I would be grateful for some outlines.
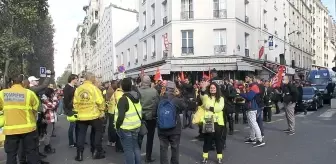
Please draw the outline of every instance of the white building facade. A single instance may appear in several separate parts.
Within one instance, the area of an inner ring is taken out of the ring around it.
[[[264,62],[280,63],[280,55],[285,53],[284,58],[288,67],[292,57],[288,43],[284,49],[285,41],[285,37],[289,32],[289,26],[284,27],[286,22],[289,23],[289,4],[287,0],[275,0],[259,1],[237,0],[233,1],[229,0],[200,1],[194,0],[176,0],[172,1],[162,0],[146,0],[139,3],[139,27],[116,44],[116,49],[118,57],[118,65],[126,65],[126,74],[130,76],[136,76],[143,69],[149,74],[154,74],[157,68],[156,67],[160,68],[161,74],[169,74],[170,72],[187,71],[207,71],[210,67],[225,71],[262,71]],[[259,51],[264,46],[264,53],[259,57]],[[308,68],[310,64],[308,62],[300,64]],[[273,38],[273,44],[269,44],[269,37]],[[308,58],[309,54],[309,50],[303,54]]]
[[[312,27],[311,8],[312,4],[311,0],[301,1],[303,0],[289,0],[289,11],[285,14],[287,18],[288,33],[286,37],[288,37],[290,46],[289,51],[291,56],[291,60],[289,62],[290,65],[295,68],[311,69],[312,59],[312,37],[311,35],[312,31]]]
[[[120,38],[134,29],[137,25],[137,4],[138,6],[137,0],[118,1],[112,0],[90,0],[88,6],[84,6],[83,9],[86,13],[83,23],[78,29],[77,27],[78,36],[75,40],[72,50],[72,62],[74,66],[72,71],[78,74],[88,71],[94,72],[99,77],[105,81],[113,79],[113,74],[115,70],[115,53],[114,45],[116,40],[120,40]]]
[[[112,5],[106,7],[100,21],[98,29],[98,44],[97,42],[98,55],[97,59],[101,64],[98,70],[100,75],[102,75],[103,81],[106,81],[114,79],[114,74],[117,68],[117,61],[114,44],[127,34],[131,32],[134,28],[138,26],[137,17],[137,11],[132,12],[118,8],[118,6],[110,4]],[[122,16],[122,19],[119,18]]]
[[[319,68],[327,68],[328,66],[328,36],[328,13],[329,15],[328,9],[324,6],[320,0],[313,0],[312,9],[312,20],[313,18],[312,25],[313,29],[312,33],[313,37],[313,67],[314,69]]]

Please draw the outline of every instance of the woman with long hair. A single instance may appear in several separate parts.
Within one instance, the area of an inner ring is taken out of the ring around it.
[[[54,94],[54,89],[50,88],[46,88],[45,92],[42,97],[42,105],[44,116],[43,122],[46,126],[45,128],[45,132],[44,145],[45,143],[44,151],[48,154],[54,153],[55,151],[55,149],[51,147],[50,140],[53,133],[54,128],[54,124],[57,120],[57,116],[56,111],[58,103],[57,99]]]
[[[202,84],[202,91],[203,95],[201,97],[205,111],[204,117],[202,121],[203,123],[203,133],[204,137],[203,152],[203,159],[202,163],[205,164],[208,162],[208,153],[212,146],[213,140],[215,140],[215,144],[216,148],[218,164],[222,164],[223,155],[222,154],[224,144],[223,141],[223,137],[224,133],[225,123],[223,115],[224,103],[224,98],[221,93],[219,86],[215,82],[209,84],[207,81]]]

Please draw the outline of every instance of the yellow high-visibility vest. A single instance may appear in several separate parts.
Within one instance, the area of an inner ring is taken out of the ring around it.
[[[206,109],[204,117],[202,121],[204,124],[205,122],[204,118],[211,118],[213,115],[214,121],[215,122],[217,122],[219,126],[220,125],[224,126],[225,124],[223,112],[224,106],[224,98],[222,97],[221,96],[219,102],[217,102],[215,101],[215,97],[210,97],[207,95],[203,95],[205,96],[201,96],[201,97],[203,104],[204,109]],[[214,112],[209,111],[209,108],[212,107],[214,108]]]
[[[36,115],[39,105],[39,100],[36,94],[32,91],[28,89],[23,88],[22,85],[16,84],[11,87],[11,88],[0,91],[0,111],[4,111],[5,123],[3,129],[3,134],[6,135],[25,134],[36,130]]]
[[[77,116],[79,121],[83,121],[92,120],[96,119],[100,117],[104,114],[105,106],[105,101],[101,92],[92,82],[88,81],[84,81],[84,83],[77,88],[75,92],[73,101],[74,111],[78,112]]]
[[[111,98],[108,105],[108,113],[113,114],[114,114],[117,104],[120,98],[122,97],[123,93],[123,92],[121,88],[117,88],[117,89],[113,94],[111,97]]]
[[[141,121],[136,111],[137,110],[140,116],[141,117],[142,117],[141,112],[142,114],[142,107],[139,100],[139,103],[134,103],[134,106],[133,103],[127,96],[127,99],[129,104],[129,108],[127,112],[125,113],[125,117],[123,123],[120,128],[126,130],[132,130],[140,127],[141,125]],[[118,117],[118,108],[116,108],[115,113],[115,122],[117,121]],[[116,123],[115,124],[116,126]]]

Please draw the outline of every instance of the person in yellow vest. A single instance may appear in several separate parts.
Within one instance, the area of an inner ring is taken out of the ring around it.
[[[122,96],[124,94],[121,88],[121,81],[118,82],[116,81],[112,83],[112,86],[114,90],[115,90],[111,97],[109,101],[108,110],[109,123],[108,130],[108,146],[115,146],[116,153],[117,152],[123,152],[123,149],[118,136],[116,133],[115,124],[114,125],[115,109],[117,108],[117,104],[119,100]],[[116,83],[118,84],[115,84]]]
[[[126,164],[141,164],[141,157],[140,150],[138,142],[138,135],[140,131],[141,121],[142,117],[141,112],[142,114],[142,107],[140,103],[140,95],[137,91],[132,91],[132,82],[130,78],[124,78],[121,83],[122,89],[124,92],[123,96],[119,100],[117,104],[117,108],[115,110],[115,121],[117,133],[119,135],[121,142],[123,146],[125,161]]]
[[[5,123],[3,129],[3,133],[6,138],[4,147],[7,154],[7,164],[12,164],[17,163],[17,157],[19,144],[21,139],[23,143],[23,148],[27,155],[27,162],[34,164],[50,164],[47,162],[41,161],[38,152],[38,136],[36,124],[36,118],[37,112],[39,105],[39,100],[36,94],[32,91],[23,87],[21,82],[23,81],[22,76],[17,76],[13,81],[13,85],[11,88],[0,91],[0,111],[4,112]]]
[[[93,159],[100,159],[105,158],[104,152],[102,147],[103,125],[104,119],[101,117],[104,117],[105,105],[105,101],[100,90],[94,85],[96,81],[96,76],[92,73],[88,72],[86,74],[84,83],[77,88],[74,95],[73,104],[74,108],[74,112],[77,118],[76,124],[78,125],[78,130],[77,155],[75,159],[77,161],[82,161],[86,135],[88,126],[91,125],[94,130],[94,143],[91,143],[92,147],[91,148]]]
[[[208,82],[204,82],[202,85],[202,90],[203,94],[201,98],[203,102],[203,106],[206,111],[203,120],[202,119],[203,125],[204,144],[203,147],[203,159],[202,163],[205,164],[208,162],[208,157],[209,157],[208,153],[212,147],[213,139],[215,140],[215,144],[217,153],[217,158],[218,164],[222,164],[223,155],[222,154],[223,149],[224,145],[223,141],[223,137],[225,125],[224,117],[223,113],[224,105],[224,98],[221,93],[220,88],[217,84],[218,83],[211,83],[209,88],[209,92],[205,93],[206,89],[209,84]]]

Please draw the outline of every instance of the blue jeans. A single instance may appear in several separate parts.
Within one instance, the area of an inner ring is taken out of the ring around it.
[[[57,115],[58,113],[59,115],[64,114],[63,105],[63,99],[64,98],[60,99],[57,111]]]
[[[120,129],[119,130],[118,128],[117,133],[120,138],[123,148],[124,152],[125,164],[141,164],[141,157],[140,150],[138,142],[138,137],[139,129],[136,129],[131,131]]]
[[[75,143],[76,141],[77,143],[78,132],[77,127],[75,122],[70,122],[69,129],[68,128],[68,133],[69,145],[74,145]],[[73,135],[75,131],[75,139],[74,141],[74,137]]]
[[[263,111],[258,111],[257,114],[257,119],[256,120],[260,129],[262,137],[263,135],[264,137],[264,133],[263,120]]]

